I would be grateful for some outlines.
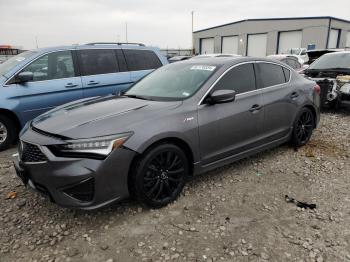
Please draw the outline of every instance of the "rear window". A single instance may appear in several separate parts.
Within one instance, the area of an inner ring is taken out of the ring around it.
[[[282,67],[278,65],[274,64],[264,63],[258,63],[258,64],[260,71],[260,76],[263,88],[278,85],[287,82],[286,79],[285,74]]]
[[[82,76],[92,75],[105,74],[119,72],[118,61],[117,63],[116,53],[111,49],[93,49],[89,50],[79,50],[78,53],[79,63]]]
[[[162,64],[159,59],[157,55],[152,51],[148,50],[137,50],[125,49],[127,50],[123,50],[125,55],[126,62],[128,66],[129,71],[136,71],[145,70],[156,69],[162,66]]]

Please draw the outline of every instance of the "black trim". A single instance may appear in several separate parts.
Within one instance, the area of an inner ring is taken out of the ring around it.
[[[78,77],[82,76],[81,75],[81,72],[78,58],[76,50],[71,50],[72,60],[73,58],[73,64],[75,72],[75,76]]]
[[[333,19],[329,18],[328,30],[327,35],[326,44],[325,49],[329,48],[328,47],[330,34],[331,24],[331,20]]]
[[[236,24],[244,22],[255,21],[272,21],[291,20],[307,20],[326,19],[332,19],[338,21],[349,23],[350,23],[350,21],[348,20],[338,18],[330,16],[318,16],[314,17],[297,17],[277,18],[271,18],[251,19],[246,19],[228,23],[216,26],[203,29],[195,31],[192,33],[196,33],[212,29],[219,28],[225,26]]]

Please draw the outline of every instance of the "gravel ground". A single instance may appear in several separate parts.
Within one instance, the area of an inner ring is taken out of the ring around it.
[[[138,203],[127,201],[102,210],[92,212],[64,209],[59,207],[24,187],[15,175],[10,156],[16,149],[0,153],[0,261],[145,261],[346,261],[350,260],[350,110],[335,114],[329,112],[322,115],[321,123],[308,145],[296,151],[285,145],[197,177],[190,181],[178,201],[161,210],[152,210],[142,209]],[[294,203],[287,203],[284,198],[286,194],[298,200],[318,204],[315,210],[297,208]],[[7,199],[11,191],[16,192],[15,198]]]

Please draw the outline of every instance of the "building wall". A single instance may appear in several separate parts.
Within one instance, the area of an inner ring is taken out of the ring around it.
[[[221,53],[221,37],[233,35],[238,35],[240,40],[239,47],[239,54],[246,55],[247,39],[248,34],[267,33],[267,55],[276,54],[278,47],[278,33],[282,31],[287,31],[302,30],[302,47],[306,48],[308,44],[315,44],[317,48],[326,48],[328,36],[328,29],[330,25],[333,28],[341,29],[341,34],[339,44],[340,48],[344,47],[346,42],[346,35],[347,31],[350,31],[350,23],[334,20],[331,21],[326,18],[315,19],[272,20],[252,21],[244,21],[233,24],[226,25],[206,30],[194,32],[193,37],[194,39],[195,53],[200,53],[200,39],[203,38],[215,37],[214,48],[215,53]]]

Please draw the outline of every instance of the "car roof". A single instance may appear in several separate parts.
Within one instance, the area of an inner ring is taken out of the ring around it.
[[[276,59],[278,60],[279,59],[289,58],[296,59],[297,61],[298,57],[297,56],[288,54],[277,54],[275,55],[271,55],[267,56],[267,58]]]
[[[135,44],[129,43],[131,44],[123,43],[93,43],[89,44],[73,45],[61,46],[47,47],[35,49],[34,49],[30,51],[42,52],[42,53],[55,51],[82,49],[117,49],[121,48],[126,49],[140,49],[155,50],[159,50],[159,48],[146,46],[141,44]]]
[[[242,57],[244,56],[235,56],[231,57],[208,57],[200,59],[193,59],[185,60],[177,63],[182,63],[198,65],[200,64],[203,65],[213,65],[222,66],[224,65],[229,66],[237,64],[244,62],[257,61],[271,62],[280,64],[284,66],[286,65],[276,60],[275,60],[267,58],[249,57],[248,56]]]

